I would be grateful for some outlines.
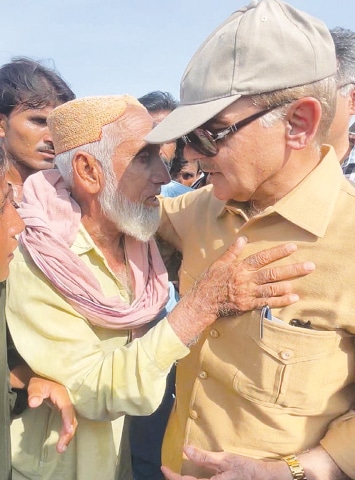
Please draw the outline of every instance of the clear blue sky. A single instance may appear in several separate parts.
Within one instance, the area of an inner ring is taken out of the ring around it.
[[[2,0],[0,8],[1,26],[0,64],[10,61],[11,57],[24,55],[37,59],[45,59],[58,70],[79,97],[88,95],[129,93],[138,96],[157,89],[171,92],[175,97],[179,98],[179,82],[187,63],[200,44],[213,29],[233,12],[248,3],[248,0],[57,0]],[[288,0],[292,5],[322,19],[329,28],[341,26],[355,30],[355,0]]]

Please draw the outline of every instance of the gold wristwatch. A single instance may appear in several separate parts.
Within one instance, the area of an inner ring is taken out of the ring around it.
[[[307,480],[304,470],[300,463],[295,455],[289,455],[281,458],[286,462],[290,469],[292,476],[293,480]]]

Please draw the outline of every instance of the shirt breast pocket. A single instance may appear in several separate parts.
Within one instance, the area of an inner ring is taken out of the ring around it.
[[[243,349],[244,353],[238,360],[238,369],[235,374],[233,388],[243,397],[256,403],[273,406],[277,405],[310,413],[318,412],[326,401],[322,388],[326,384],[328,368],[331,368],[332,356],[339,342],[339,335],[333,331],[319,331],[303,328],[290,326],[289,324],[265,320],[262,339],[260,335],[259,312],[253,312],[248,328]]]

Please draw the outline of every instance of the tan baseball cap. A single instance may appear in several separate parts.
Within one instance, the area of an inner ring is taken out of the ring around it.
[[[202,125],[242,96],[248,96],[306,84],[323,79],[336,73],[336,60],[334,43],[327,27],[323,22],[279,0],[254,0],[247,6],[235,12],[208,37],[197,51],[186,68],[181,83],[180,94],[181,98],[180,105],[149,133],[145,140],[151,143],[162,143],[176,139]]]
[[[137,99],[129,95],[110,95],[108,96],[95,96],[79,98],[65,103],[55,108],[49,115],[47,119],[48,126],[51,133],[55,152],[57,154],[100,140],[103,126],[111,123],[119,119],[131,104],[144,110],[146,109]]]

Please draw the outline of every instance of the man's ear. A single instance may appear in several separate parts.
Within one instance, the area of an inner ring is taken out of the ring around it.
[[[72,161],[73,175],[73,184],[88,193],[95,194],[100,193],[103,186],[103,172],[100,163],[90,154],[84,151],[78,151],[75,155]]]
[[[288,126],[287,131],[287,145],[294,150],[299,150],[305,148],[313,139],[317,132],[322,113],[321,106],[318,100],[312,97],[304,97],[292,103],[287,113]]]
[[[351,103],[350,108],[350,112],[348,112],[352,115],[355,115],[355,87],[354,85],[350,93],[350,101]]]
[[[0,114],[0,138],[4,138],[6,134],[7,116],[4,114]]]

